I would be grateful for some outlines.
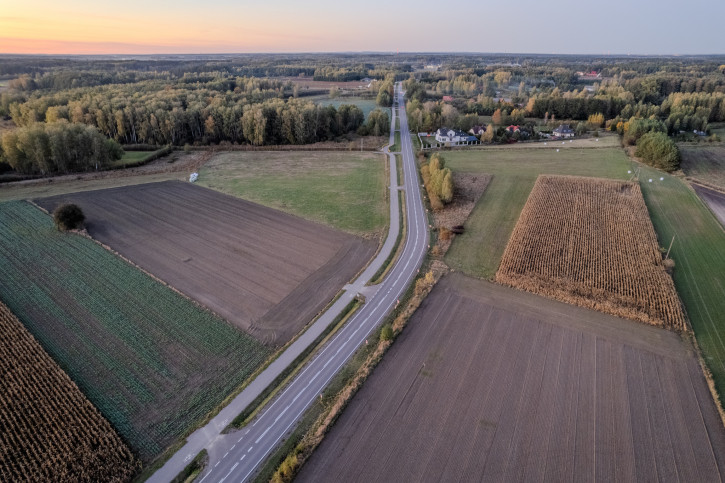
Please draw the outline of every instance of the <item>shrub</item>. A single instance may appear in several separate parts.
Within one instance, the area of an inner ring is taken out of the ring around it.
[[[382,327],[382,329],[380,335],[380,339],[384,341],[387,341],[392,340],[393,336],[393,330],[391,324],[387,324]]]
[[[652,166],[668,171],[674,171],[679,167],[680,161],[680,153],[675,142],[664,133],[660,132],[651,132],[642,136],[637,143],[637,147],[635,152],[635,156],[640,157],[646,163]]]
[[[83,212],[80,207],[74,204],[62,204],[55,209],[53,213],[53,217],[56,227],[60,230],[66,231],[81,228],[85,219]]]

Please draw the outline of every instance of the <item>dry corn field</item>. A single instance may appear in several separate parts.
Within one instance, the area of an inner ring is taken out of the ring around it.
[[[0,405],[0,481],[14,482],[23,481],[129,481],[137,471],[138,462],[111,426],[58,365],[50,358],[40,345],[4,304],[0,303]]]
[[[657,239],[638,184],[623,181],[563,176],[539,176],[506,247],[496,278],[499,283],[614,315],[655,325],[681,330],[686,329],[686,321],[672,279],[665,270]]]

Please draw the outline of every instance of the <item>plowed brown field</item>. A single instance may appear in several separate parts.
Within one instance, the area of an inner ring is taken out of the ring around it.
[[[500,283],[615,315],[669,328],[686,329],[686,322],[673,281],[665,270],[656,235],[638,184],[623,181],[567,176],[539,176],[508,243],[495,279]]]
[[[129,481],[140,466],[129,449],[107,421],[4,304],[0,304],[0,481],[8,482],[67,481]]]
[[[694,353],[675,332],[629,321],[455,274],[442,278],[304,468],[297,481],[334,482],[383,481],[721,481],[725,471],[725,432]]]
[[[374,253],[374,243],[268,208],[188,183],[171,181],[86,192],[41,199],[35,202],[50,211],[63,202],[74,202],[83,208],[89,234],[157,277],[267,344],[278,345],[287,341],[312,319]]]

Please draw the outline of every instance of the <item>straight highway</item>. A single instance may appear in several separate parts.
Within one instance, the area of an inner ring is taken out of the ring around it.
[[[263,462],[294,428],[306,410],[319,396],[331,380],[355,352],[391,312],[415,277],[423,261],[428,245],[428,223],[421,196],[416,164],[408,128],[401,85],[396,83],[395,98],[399,113],[404,183],[397,187],[395,156],[390,154],[391,172],[391,230],[386,245],[397,238],[397,230],[392,230],[395,224],[392,207],[397,207],[397,189],[404,191],[406,200],[407,232],[403,251],[381,284],[371,287],[365,287],[377,270],[374,263],[355,281],[346,287],[345,296],[340,298],[344,305],[358,293],[364,293],[367,301],[304,368],[250,424],[240,431],[224,434],[217,430],[210,432],[201,430],[190,437],[187,446],[177,453],[172,460],[150,478],[149,482],[165,482],[174,478],[190,458],[204,447],[209,453],[209,463],[197,482],[243,482],[252,478]],[[393,115],[391,125],[391,143],[394,138],[395,120]],[[191,441],[196,437],[199,443]]]

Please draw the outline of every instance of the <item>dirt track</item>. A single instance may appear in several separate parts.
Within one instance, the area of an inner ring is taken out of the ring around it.
[[[454,274],[443,279],[416,313],[401,336],[301,472],[298,481],[706,481],[721,481],[725,471],[725,433],[695,356],[676,334]]]
[[[692,184],[693,188],[698,195],[709,207],[724,227],[725,225],[725,194],[714,190],[712,190],[697,184]]]
[[[361,267],[373,255],[375,244],[284,213],[187,183],[171,181],[87,192],[41,199],[35,201],[49,211],[64,200],[76,203],[84,210],[89,234],[156,276],[265,343],[272,345],[283,344],[301,329]]]

